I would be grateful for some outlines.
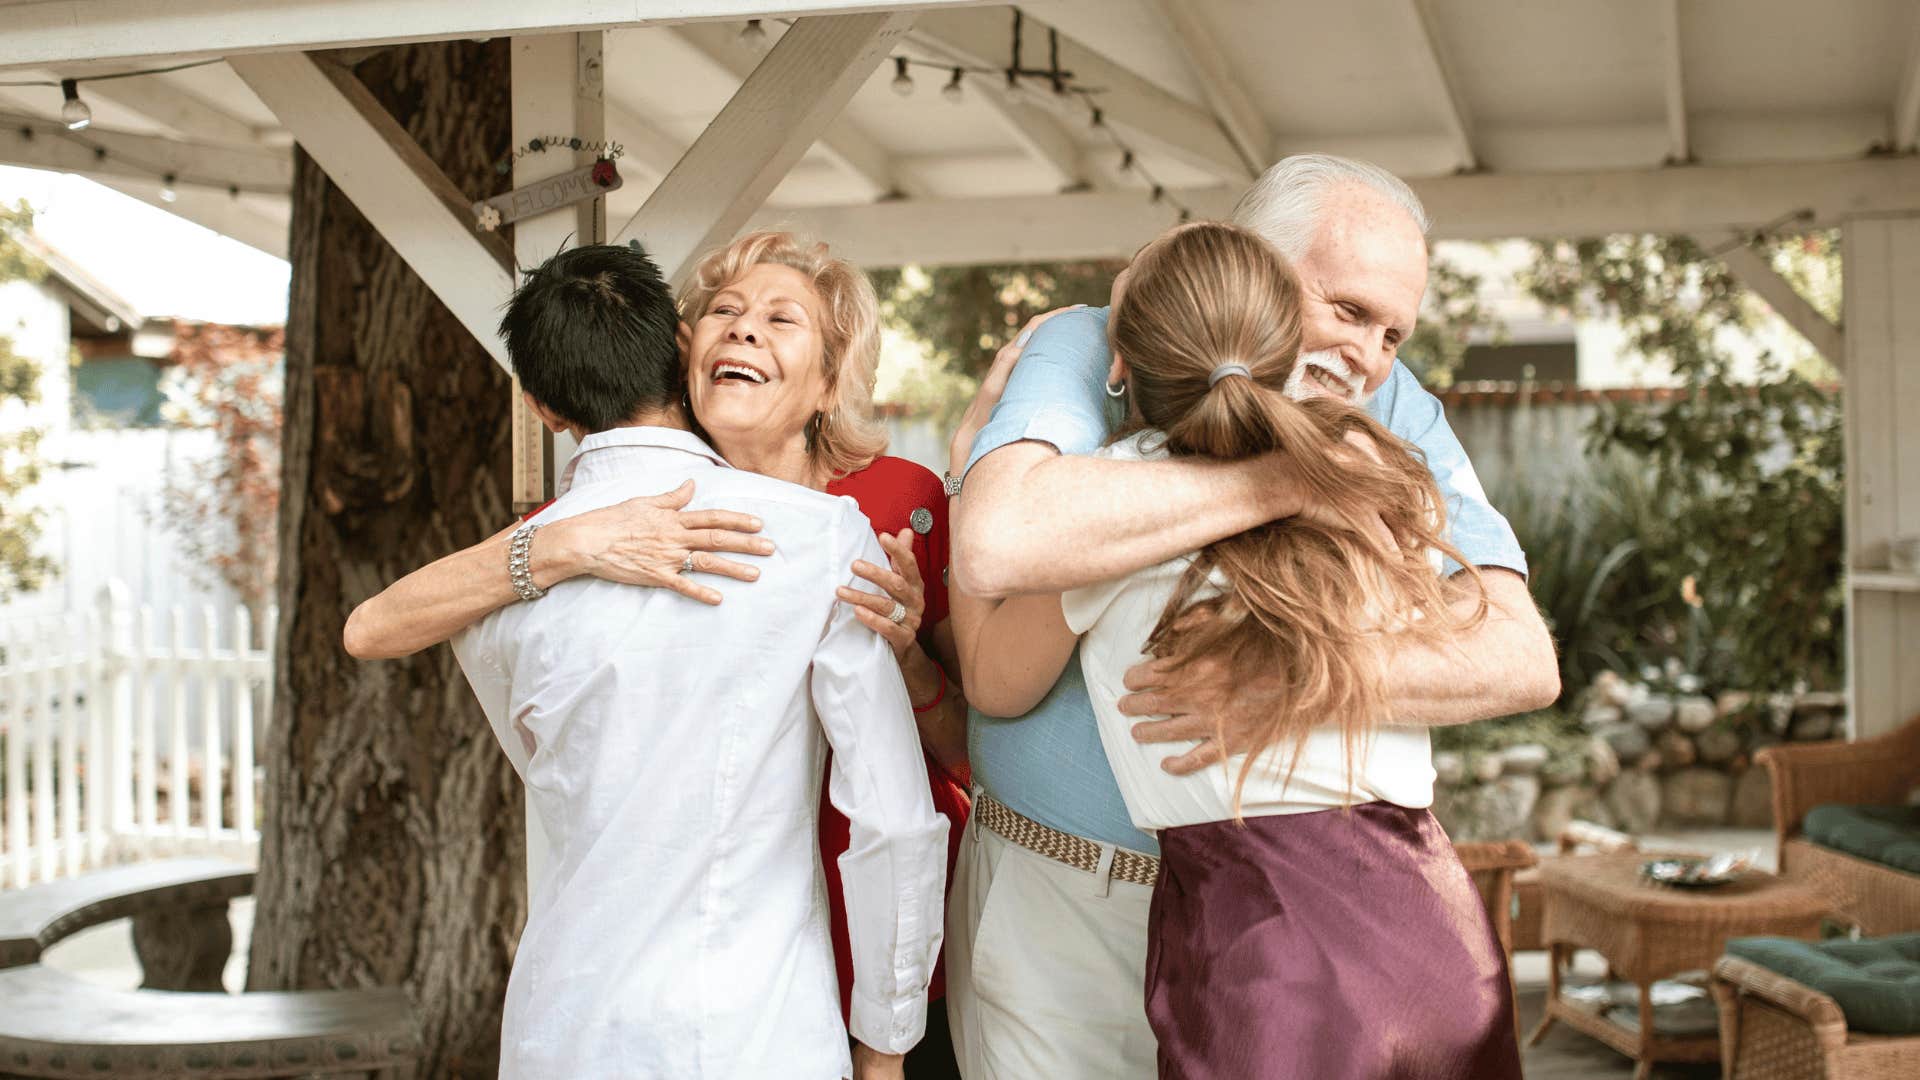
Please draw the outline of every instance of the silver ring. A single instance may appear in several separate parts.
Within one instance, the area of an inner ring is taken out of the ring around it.
[[[683,574],[688,574],[695,571],[694,558],[695,552],[689,551],[684,560],[679,572]]]
[[[895,624],[903,624],[908,611],[907,607],[903,603],[896,601],[892,610],[888,615],[888,619]]]

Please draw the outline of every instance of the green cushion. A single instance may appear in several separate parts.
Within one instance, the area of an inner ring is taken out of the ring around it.
[[[1774,937],[1739,938],[1728,941],[1726,952],[1776,972],[1833,998],[1842,1010],[1851,1031],[1890,1035],[1920,1034],[1920,933],[1910,933],[1857,941],[1837,939],[1817,943]]]
[[[1827,804],[1810,809],[1804,820],[1803,829],[1808,838],[1821,845],[1911,873],[1920,874],[1920,807],[1874,806]]]

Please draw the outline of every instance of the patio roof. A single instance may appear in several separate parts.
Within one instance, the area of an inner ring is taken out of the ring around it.
[[[1920,209],[1920,164],[1910,158],[1920,127],[1920,7],[1897,0],[1811,6],[1794,0],[1641,0],[1626,3],[1382,0],[1253,4],[1223,0],[1033,0],[1022,5],[1022,66],[1049,67],[1049,30],[1058,30],[1059,65],[1086,94],[1057,94],[1037,75],[1010,101],[1004,75],[968,74],[958,104],[940,94],[949,71],[916,64],[910,97],[893,92],[894,65],[882,63],[769,195],[756,221],[789,223],[829,236],[865,264],[1125,254],[1175,215],[1174,204],[1217,215],[1260,167],[1292,151],[1321,150],[1369,158],[1414,181],[1434,209],[1438,235],[1475,237],[1643,229],[1674,231],[1757,227],[1804,208],[1828,223],[1851,211]],[[998,71],[1012,63],[1013,8],[964,0],[787,0],[497,2],[158,0],[1,2],[9,29],[0,42],[0,82],[78,76],[95,125],[71,138],[60,129],[57,87],[0,87],[0,162],[79,171],[153,202],[168,172],[178,197],[165,207],[249,243],[283,254],[290,134],[227,63],[100,83],[84,76],[256,52],[605,27],[606,134],[626,147],[627,185],[607,200],[612,220],[631,218],[762,59],[740,36],[745,18],[776,8],[764,25],[777,40],[789,15],[903,8],[919,13],[890,55]],[[1168,189],[1166,204],[1147,201],[1152,183]],[[18,118],[39,118],[28,138]]]

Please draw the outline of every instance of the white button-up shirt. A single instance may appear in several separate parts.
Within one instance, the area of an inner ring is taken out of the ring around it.
[[[777,549],[754,584],[708,576],[725,601],[709,607],[669,591],[580,578],[558,584],[537,602],[510,604],[455,638],[455,652],[527,791],[550,848],[510,976],[503,1027],[501,1076],[545,1080],[588,1077],[842,1077],[852,1074],[846,1033],[879,1050],[904,1053],[924,1032],[927,988],[941,939],[947,822],[932,809],[910,704],[892,650],[833,596],[857,558],[886,565],[869,524],[853,502],[732,468],[688,431],[635,426],[589,435],[567,467],[560,498],[535,519],[549,521],[696,481],[694,508],[721,507],[758,516]],[[848,905],[854,977],[850,1025],[842,1025],[816,832],[826,745],[833,749],[829,797],[851,822],[851,847],[839,860]]]

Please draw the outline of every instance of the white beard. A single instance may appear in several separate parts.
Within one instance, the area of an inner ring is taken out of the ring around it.
[[[1291,400],[1299,401],[1311,396],[1334,396],[1356,406],[1363,406],[1371,396],[1366,390],[1364,376],[1355,373],[1335,349],[1300,354],[1283,388],[1283,393]],[[1348,386],[1350,390],[1344,395],[1336,394],[1318,379],[1309,378],[1309,372],[1315,369]]]

